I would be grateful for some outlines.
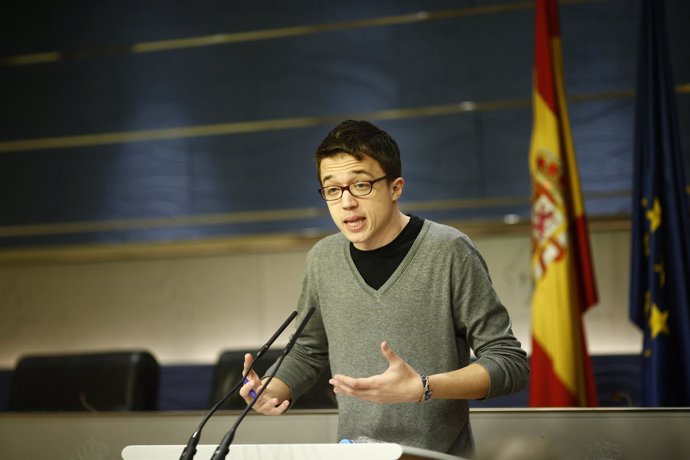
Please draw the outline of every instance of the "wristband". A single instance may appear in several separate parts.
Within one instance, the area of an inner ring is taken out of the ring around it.
[[[420,374],[421,382],[422,380],[423,389],[423,393],[419,403],[427,401],[431,398],[433,393],[430,387],[429,380],[428,376],[425,374]]]

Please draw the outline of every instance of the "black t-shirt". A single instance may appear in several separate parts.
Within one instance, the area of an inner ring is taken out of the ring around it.
[[[422,228],[424,220],[414,216],[410,216],[410,220],[397,237],[391,242],[383,247],[368,251],[359,250],[350,242],[350,253],[354,263],[360,274],[368,285],[374,289],[378,290],[389,278],[393,274],[408,252]]]

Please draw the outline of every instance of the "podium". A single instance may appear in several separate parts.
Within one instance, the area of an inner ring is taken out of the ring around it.
[[[359,444],[240,444],[231,446],[227,460],[284,460],[288,459],[303,460],[433,460],[465,460],[463,458],[424,449],[406,446],[394,443],[363,443]],[[181,445],[131,445],[124,448],[122,452],[122,460],[178,460],[185,446]],[[212,445],[199,445],[194,459],[209,460],[217,447]]]

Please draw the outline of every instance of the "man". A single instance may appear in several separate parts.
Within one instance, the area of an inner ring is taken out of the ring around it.
[[[316,311],[277,374],[254,407],[258,412],[277,416],[309,388],[329,361],[334,374],[330,380],[339,401],[339,437],[353,439],[360,436],[467,456],[473,453],[473,440],[469,422],[468,399],[479,399],[514,393],[525,386],[528,374],[526,355],[512,333],[509,316],[492,287],[485,263],[467,236],[453,228],[401,213],[398,203],[404,187],[398,145],[387,133],[367,122],[347,120],[333,129],[319,146],[315,156],[321,194],[340,233],[322,239],[309,252],[298,308],[302,316],[312,306]],[[262,381],[253,371],[239,394],[249,403],[249,390],[258,390]],[[252,363],[252,355],[245,355],[245,370]],[[470,350],[474,350],[477,360],[470,363]]]

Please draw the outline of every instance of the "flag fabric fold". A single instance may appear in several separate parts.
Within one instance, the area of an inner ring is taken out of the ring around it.
[[[643,331],[642,370],[642,406],[690,406],[690,217],[673,82],[665,25],[664,3],[660,0],[643,0],[642,5],[639,44],[634,163],[631,282],[630,287],[630,318]]]
[[[535,12],[535,42],[533,94],[533,126],[529,157],[532,185],[532,270],[534,285],[532,300],[532,350],[529,398],[530,406],[543,407],[598,406],[595,384],[582,323],[582,313],[597,302],[597,296],[585,213],[568,116],[565,96],[557,0],[537,0]]]

